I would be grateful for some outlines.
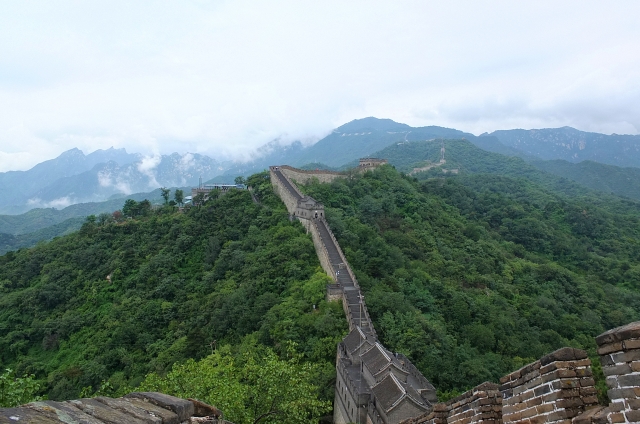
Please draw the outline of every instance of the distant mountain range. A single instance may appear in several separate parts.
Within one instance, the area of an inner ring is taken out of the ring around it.
[[[174,187],[196,185],[200,177],[208,179],[222,173],[223,169],[217,161],[207,156],[189,153],[147,157],[137,154],[129,154],[123,149],[112,149],[100,150],[85,156],[79,149],[73,149],[65,152],[56,158],[42,163],[27,171],[13,171],[0,174],[0,213],[11,214],[21,213],[34,208],[60,208],[79,203],[104,201],[114,196],[120,197],[139,192],[146,192],[163,186]]]
[[[186,188],[197,185],[200,175],[205,181],[230,182],[238,175],[248,175],[261,171],[274,164],[288,164],[309,169],[321,168],[342,169],[356,164],[358,158],[373,155],[385,157],[400,170],[409,173],[415,168],[427,168],[420,178],[447,175],[443,171],[457,170],[462,173],[487,173],[517,176],[551,184],[561,184],[560,176],[590,189],[640,200],[640,153],[640,136],[624,136],[587,133],[570,128],[534,130],[505,130],[479,136],[453,129],[434,126],[416,128],[387,119],[367,118],[352,121],[333,130],[331,134],[309,147],[297,142],[287,145],[274,141],[256,151],[256,159],[244,163],[220,162],[207,156],[192,153],[150,157],[128,153],[123,149],[101,150],[85,155],[78,149],[72,149],[27,171],[0,172],[0,214],[0,243],[0,254],[76,230],[87,215],[113,211],[122,207],[125,199],[161,201],[159,186]],[[446,140],[445,164],[439,164],[442,140]],[[462,139],[466,142],[450,142]]]
[[[330,134],[311,146],[296,142],[285,145],[275,140],[257,150],[254,160],[247,162],[222,162],[207,156],[192,153],[150,157],[128,153],[123,149],[101,150],[85,155],[78,149],[72,149],[27,171],[15,171],[0,173],[0,214],[19,214],[34,208],[61,207],[84,202],[98,202],[139,192],[147,192],[162,186],[170,187],[196,185],[200,176],[208,182],[231,182],[236,175],[248,175],[266,169],[273,164],[286,164],[310,167],[320,163],[333,168],[343,167],[362,157],[368,156],[391,145],[433,139],[465,139],[484,150],[509,156],[518,156],[542,169],[588,185],[594,172],[598,175],[608,172],[619,176],[612,187],[600,181],[599,187],[617,192],[622,181],[631,181],[637,176],[631,171],[619,171],[601,167],[596,171],[586,170],[594,165],[584,164],[576,168],[561,163],[549,164],[540,160],[563,160],[574,164],[585,160],[622,167],[640,167],[640,136],[587,133],[571,128],[528,130],[501,130],[479,136],[454,129],[435,126],[413,127],[387,119],[369,117],[352,121],[333,130]]]

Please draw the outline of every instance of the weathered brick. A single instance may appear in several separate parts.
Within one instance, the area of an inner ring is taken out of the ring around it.
[[[618,377],[620,376],[614,375],[612,376],[610,376],[606,377],[606,383],[608,388],[618,388],[619,386],[618,381]]]
[[[629,339],[623,341],[623,345],[624,349],[628,350],[629,349],[639,349],[640,347],[640,339]]]
[[[616,412],[623,411],[625,408],[624,402],[620,401],[616,402],[614,401],[609,404],[609,410],[613,412]]]
[[[632,388],[613,388],[615,389],[611,389],[607,390],[608,396],[611,400],[616,399],[632,398],[636,398],[636,391]]]
[[[548,403],[552,403],[561,398],[560,390],[543,396],[543,402]]]
[[[602,355],[623,350],[623,341],[618,341],[620,342],[616,342],[607,344],[600,346],[597,350],[597,354]]]
[[[590,405],[599,403],[598,402],[598,397],[593,395],[591,396],[587,396],[582,398],[582,402],[583,401],[585,405]]]
[[[544,385],[539,387],[538,386],[535,390],[534,388],[534,395],[537,396],[541,396],[550,392],[551,391],[551,387],[547,384]]]
[[[565,410],[557,410],[547,415],[547,422],[559,421],[560,420],[566,419],[567,415],[567,411]]]
[[[609,330],[606,332],[596,337],[596,341],[599,346],[606,344],[612,343],[618,341],[636,338],[640,338],[640,322],[634,322],[629,324]]]
[[[531,399],[525,403],[527,407],[536,406],[542,404],[542,398],[540,397],[536,397],[536,398]]]
[[[537,413],[540,414],[544,414],[552,411],[555,409],[554,404],[550,403],[546,403],[548,404],[542,404],[536,407]]]
[[[524,418],[528,418],[536,415],[537,413],[537,411],[535,407],[531,407],[533,408],[528,408],[522,411],[521,413],[521,417]]]
[[[585,377],[587,378],[580,378],[579,381],[581,387],[595,386],[595,382],[594,379],[590,377]]]
[[[557,401],[556,406],[559,408],[574,408],[579,407],[584,405],[584,403],[581,398],[570,398],[566,399],[561,399]]]
[[[581,387],[579,390],[580,395],[582,396],[586,396],[590,395],[597,394],[597,390],[595,387],[591,386],[592,387]]]
[[[631,368],[633,372],[640,372],[640,361],[637,361],[629,363],[630,367]]]
[[[574,370],[568,369],[561,369],[559,370],[558,371],[558,376],[561,378],[569,378],[576,377],[576,373]]]
[[[558,374],[558,370],[555,370],[542,376],[541,377],[542,382],[545,383],[559,379]]]
[[[617,412],[619,413],[613,413],[609,415],[610,422],[613,423],[622,423],[626,422],[626,420],[623,413]]]
[[[558,389],[575,388],[580,386],[580,384],[578,380],[572,379],[564,379],[560,380],[552,381],[551,386],[552,388],[557,390]]]
[[[620,387],[640,387],[640,374],[633,374],[631,375],[623,375],[618,377],[618,383]]]
[[[575,370],[577,378],[578,377],[589,377],[593,375],[592,372],[591,368],[580,368]]]
[[[629,408],[634,409],[640,409],[640,399],[628,399],[624,402],[628,405]]]
[[[613,359],[611,355],[602,355],[601,357],[600,355],[600,360],[603,367],[616,365],[615,364],[615,362]]]
[[[564,398],[579,397],[580,395],[580,389],[576,388],[572,389],[564,389],[560,390],[559,394],[559,398]]]
[[[625,411],[624,414],[628,421],[633,422],[640,422],[640,410],[632,410],[630,411]]]
[[[635,350],[630,350],[623,352],[611,354],[612,359],[616,363],[622,363],[636,361],[640,360],[640,349],[633,349]]]
[[[541,378],[538,376],[534,378],[533,378],[525,383],[524,386],[527,389],[531,389],[540,385],[543,383]]]

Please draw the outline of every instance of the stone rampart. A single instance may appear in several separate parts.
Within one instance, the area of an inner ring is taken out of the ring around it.
[[[291,180],[293,180],[300,184],[306,184],[315,178],[322,183],[331,183],[335,178],[345,177],[345,174],[339,172],[323,170],[304,170],[285,165],[278,168]]]
[[[591,363],[585,351],[572,348],[562,348],[502,378],[500,390],[502,394],[502,418],[504,423],[528,422],[545,423],[566,422],[577,416],[590,407],[596,406],[598,402],[594,379],[592,378]]]
[[[610,402],[609,406],[596,408],[576,418],[574,422],[579,424],[598,423],[640,422],[640,322],[636,322],[610,330],[597,337],[598,351],[606,380]]]

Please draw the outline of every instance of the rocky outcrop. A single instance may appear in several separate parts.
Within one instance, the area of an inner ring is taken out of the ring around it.
[[[45,424],[63,423],[70,424],[184,424],[191,423],[232,424],[222,419],[222,412],[216,408],[199,401],[192,399],[187,400],[155,392],[135,392],[120,398],[98,397],[60,402],[54,401],[46,401],[34,402],[17,407],[0,409],[0,424],[18,424],[22,423]]]

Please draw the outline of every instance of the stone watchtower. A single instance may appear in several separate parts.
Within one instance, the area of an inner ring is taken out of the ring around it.
[[[307,219],[311,219],[324,218],[324,205],[318,202],[314,199],[309,196],[305,196],[297,201],[296,209],[294,215],[298,218]]]
[[[389,163],[386,159],[372,158],[361,158],[359,161],[358,169],[361,170],[373,169],[380,166],[387,164]]]

